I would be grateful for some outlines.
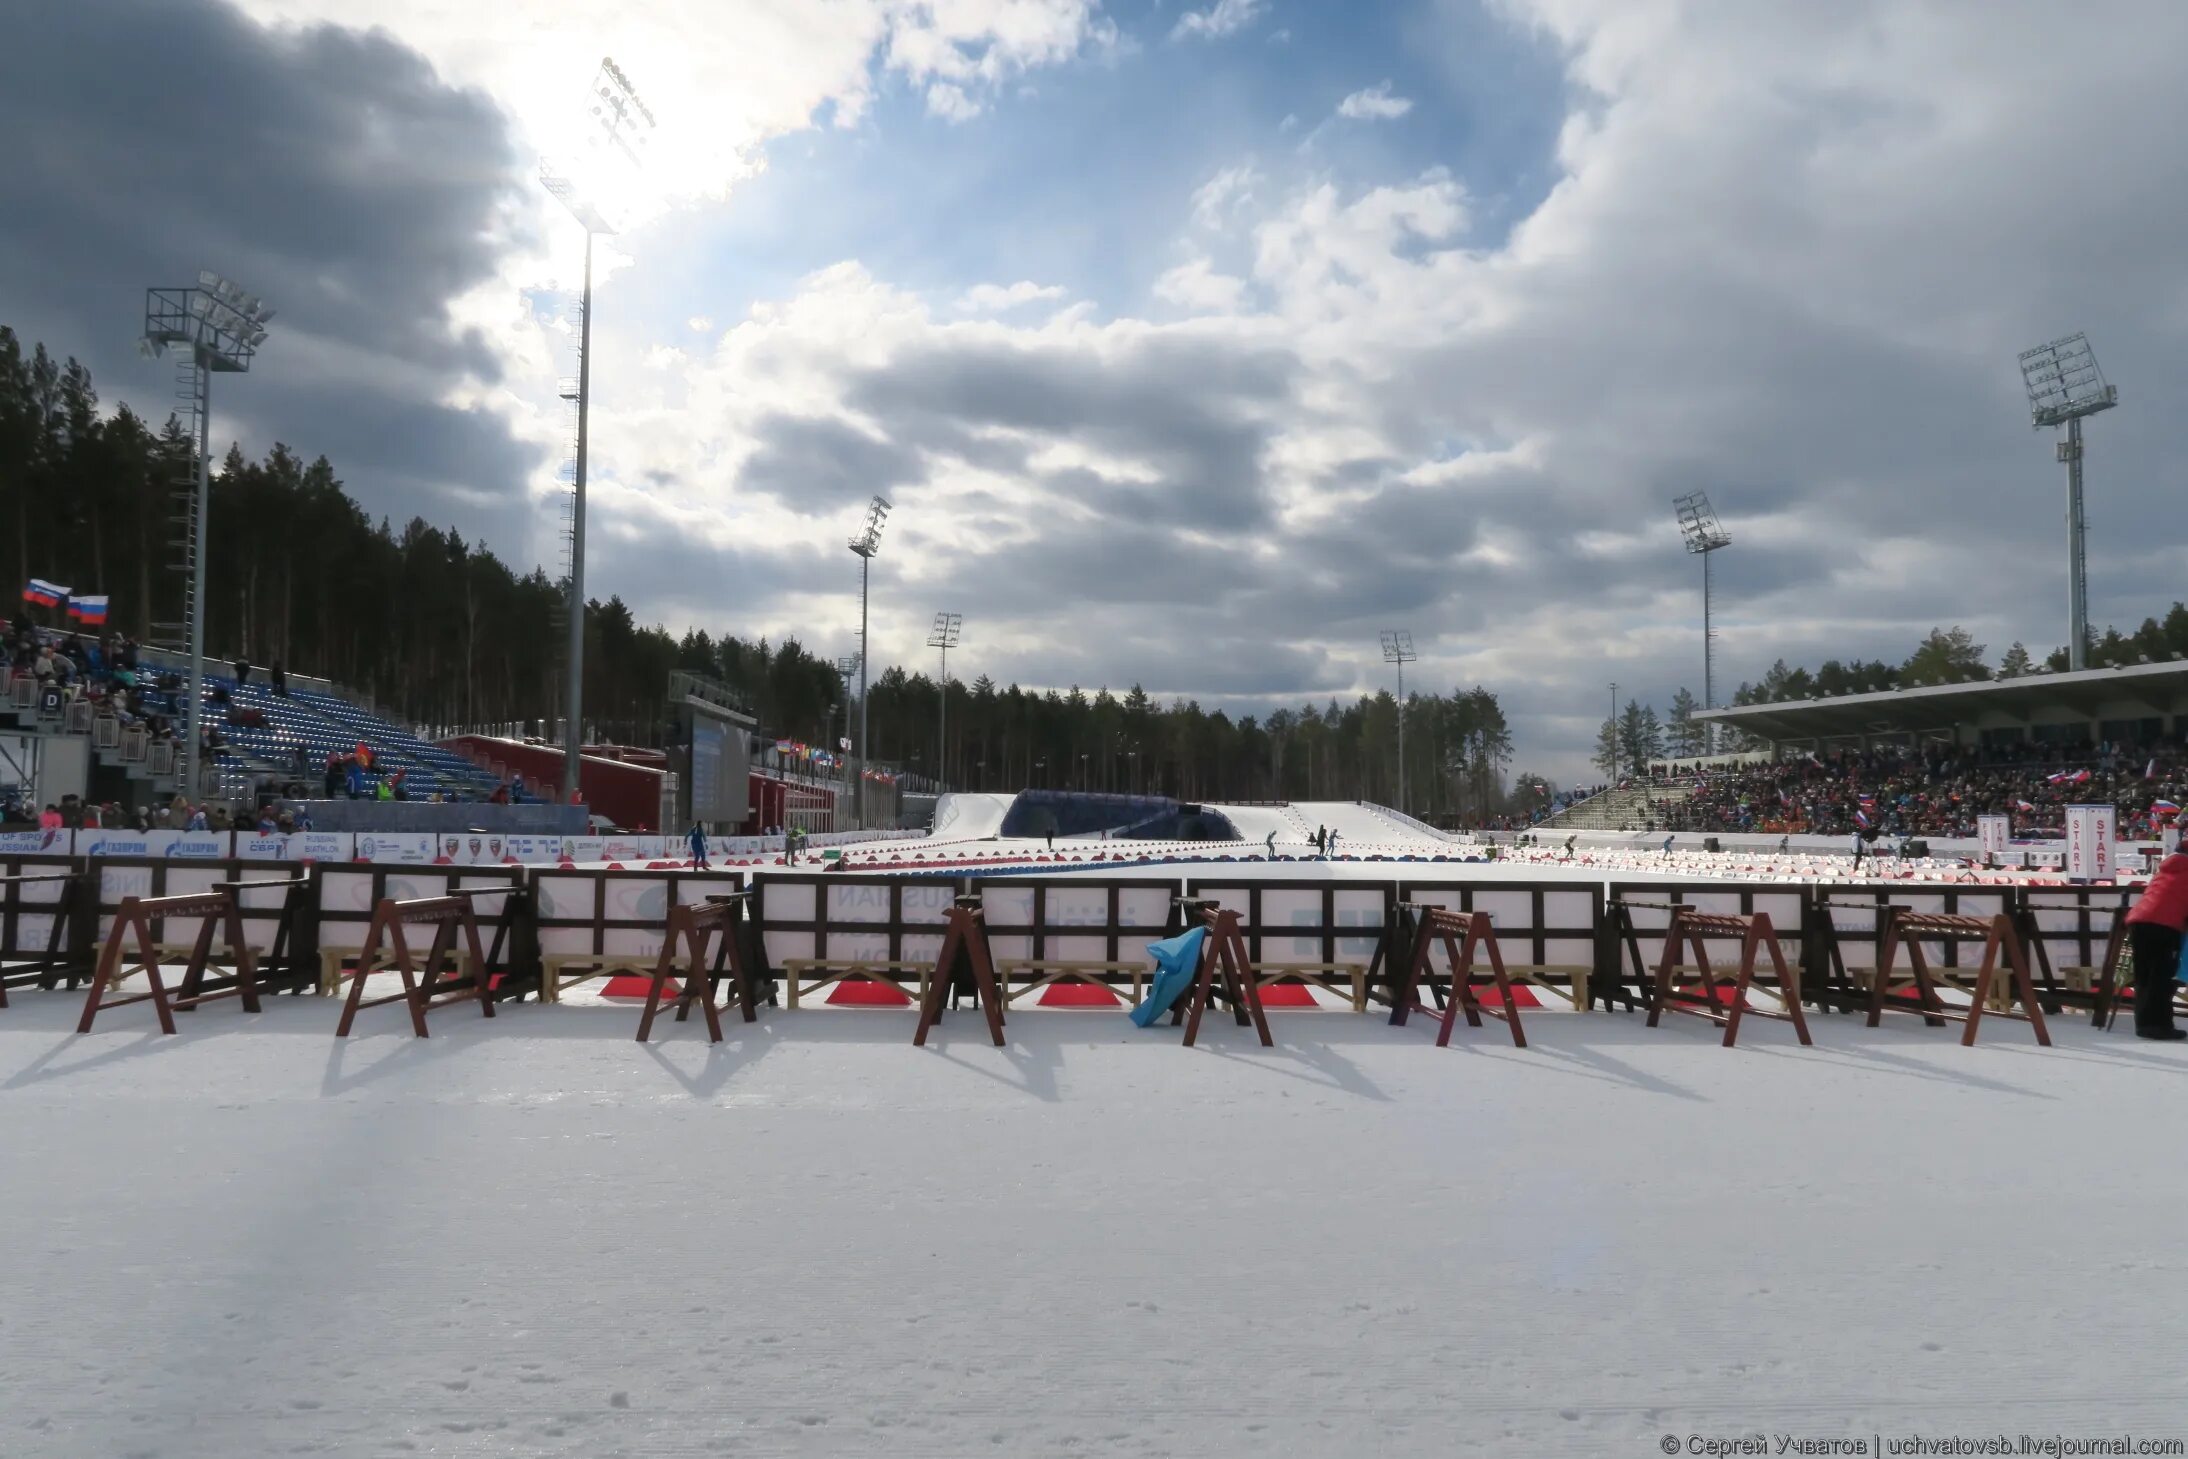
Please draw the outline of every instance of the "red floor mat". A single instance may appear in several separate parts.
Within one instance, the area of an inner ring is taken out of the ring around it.
[[[1319,1006],[1306,986],[1294,983],[1282,983],[1260,989],[1261,1000],[1265,1008],[1315,1008]]]
[[[825,1001],[828,1005],[845,1006],[909,1007],[912,1000],[892,985],[854,977],[833,985]]]
[[[599,996],[606,998],[643,1000],[649,995],[652,979],[648,977],[618,975],[607,978]],[[663,996],[665,1001],[680,996],[678,980],[671,978],[666,983]]]
[[[1053,983],[1043,990],[1038,1002],[1039,1006],[1048,1007],[1104,1008],[1114,1009],[1122,1000],[1117,992],[1106,986],[1075,981]]]

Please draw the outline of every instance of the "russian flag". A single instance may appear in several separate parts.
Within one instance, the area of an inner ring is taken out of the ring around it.
[[[69,597],[69,588],[32,577],[23,592],[24,601],[44,607],[57,607]]]
[[[2163,798],[2153,801],[2151,811],[2153,815],[2167,817],[2179,815],[2180,807],[2175,803]]]
[[[109,599],[107,595],[87,596],[72,599],[68,608],[68,615],[86,625],[104,625],[108,619]]]
[[[2024,799],[2015,801],[2016,808],[2024,812],[2034,812],[2037,808],[2034,804]]]
[[[1853,818],[1856,824],[1865,829],[1869,828],[1872,824],[1869,817],[1862,810],[1857,810]]]

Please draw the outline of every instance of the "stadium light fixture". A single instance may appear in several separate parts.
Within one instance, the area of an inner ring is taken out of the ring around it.
[[[596,167],[590,182],[580,182],[569,170],[543,160],[540,173],[543,186],[569,210],[585,231],[576,406],[575,462],[568,547],[570,557],[567,696],[563,780],[564,800],[572,799],[579,786],[582,722],[585,599],[584,594],[584,555],[589,433],[593,244],[595,236],[615,234],[601,192],[604,180]],[[634,166],[643,166],[643,149],[657,123],[628,79],[612,59],[604,57],[588,94],[593,146],[611,148]]]
[[[1687,552],[1701,556],[1703,568],[1704,709],[1715,709],[1713,672],[1714,638],[1712,607],[1711,554],[1731,544],[1731,538],[1722,526],[1705,492],[1697,491],[1674,499],[1674,504]],[[1704,726],[1705,750],[1714,755],[1716,734],[1714,723]]]
[[[1404,664],[1418,660],[1409,630],[1385,630],[1380,635],[1384,662],[1395,665],[1397,670],[1398,756],[1398,808],[1402,815],[1407,811],[1405,745],[1406,702],[1404,684]]]
[[[884,525],[892,506],[885,497],[877,494],[871,498],[862,532],[848,542],[849,549],[861,559],[859,673],[860,679],[859,700],[858,772],[855,791],[855,812],[859,830],[867,829],[866,770],[868,743],[868,706],[867,701],[869,649],[868,609],[871,561],[878,552]]]
[[[937,648],[940,652],[938,731],[938,752],[935,764],[937,787],[941,786],[946,758],[946,719],[948,676],[947,669],[947,654],[950,649],[959,645],[963,615],[951,612],[937,612],[926,646]]]
[[[2066,427],[2066,438],[2057,444],[2056,459],[2067,466],[2068,488],[2069,588],[2069,671],[2084,669],[2088,637],[2082,419],[2117,405],[2117,389],[2104,380],[2086,336],[2078,332],[2021,353],[2019,360],[2035,429]]]
[[[177,395],[195,454],[189,475],[176,492],[178,510],[170,521],[180,531],[171,545],[178,549],[177,570],[185,585],[183,632],[189,663],[181,780],[192,800],[202,795],[200,753],[202,726],[210,446],[209,431],[209,383],[212,373],[246,373],[267,335],[265,327],[275,311],[219,274],[201,270],[196,286],[148,289],[141,351],[150,359],[173,353],[177,358]]]

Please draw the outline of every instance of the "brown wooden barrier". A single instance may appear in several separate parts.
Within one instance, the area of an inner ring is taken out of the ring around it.
[[[1364,1011],[1370,986],[1393,981],[1385,935],[1398,883],[1374,880],[1321,882],[1265,877],[1242,873],[1196,875],[1186,879],[1185,894],[1189,901],[1211,900],[1234,917],[1242,953],[1255,965],[1261,988],[1289,982],[1315,987],[1347,1001],[1355,1011]]]
[[[810,875],[768,875],[757,879],[760,896],[759,929],[769,967],[782,971],[788,1005],[795,1010],[804,997],[843,984],[866,984],[886,990],[882,996],[916,1007],[946,931],[947,914],[955,904],[958,884],[946,878],[823,873]]]
[[[1866,1011],[1893,906],[1917,914],[1987,918],[2003,914],[2018,919],[2024,907],[2020,889],[1997,886],[1940,886],[1909,883],[1823,886],[1813,890],[1814,920],[1807,989],[1809,1003],[1842,1011]],[[1959,939],[1929,938],[1927,968],[1933,978],[1966,993],[1970,988]]]
[[[1631,934],[1630,912],[1645,908],[1667,911],[1669,920],[1650,992],[1648,1026],[1657,1027],[1664,1011],[1675,1011],[1702,1018],[1724,1028],[1722,1047],[1733,1048],[1743,1019],[1750,1016],[1791,1022],[1803,1047],[1813,1043],[1804,1017],[1799,976],[1786,958],[1768,911],[1739,914],[1706,912],[1690,904],[1650,903],[1625,897],[1612,903]],[[1706,944],[1711,940],[1732,940],[1739,944],[1729,1003],[1719,1001],[1720,975],[1710,962]],[[1760,953],[1768,951],[1781,1008],[1776,1011],[1751,1005],[1749,998]],[[1699,980],[1699,993],[1688,993],[1676,984],[1677,973],[1689,965]],[[1681,964],[1681,946],[1692,948],[1693,964]]]
[[[641,979],[650,977],[667,942],[670,915],[677,906],[704,905],[710,897],[738,893],[745,882],[736,871],[687,869],[649,870],[536,867],[527,869],[528,903],[539,949],[541,1002],[559,1002],[563,987],[586,980],[621,975]]]
[[[359,1011],[401,1001],[407,1007],[415,1036],[428,1038],[427,1013],[463,1001],[475,1001],[486,1018],[494,1017],[491,966],[480,939],[473,901],[476,896],[516,896],[518,887],[457,892],[439,897],[408,901],[382,900],[373,915],[350,977],[351,988],[336,1036],[347,1038]],[[362,998],[367,981],[375,972],[396,971],[404,985],[403,992],[369,1000]],[[414,966],[406,927],[431,926],[435,931],[422,967]],[[442,977],[455,937],[460,933],[467,973]],[[389,960],[385,966],[378,961],[384,946]]]
[[[1490,975],[1504,1008],[1487,1010],[1507,1023],[1515,1047],[1527,1046],[1517,1001],[1509,980],[1489,913],[1455,912],[1439,906],[1411,903],[1401,905],[1416,926],[1412,952],[1393,1000],[1392,1026],[1404,1026],[1411,1011],[1438,1016],[1419,1001],[1418,989],[1434,977],[1433,954],[1439,941],[1446,952],[1450,990],[1439,1019],[1436,1047],[1448,1047],[1456,1017],[1463,1011],[1470,1027],[1481,1028],[1481,1006],[1472,989],[1477,954],[1486,949]]]
[[[987,940],[1006,1006],[1060,984],[1099,987],[1112,991],[1124,986],[1135,1003],[1153,964],[1144,946],[1179,931],[1175,902],[1179,882],[1174,878],[1097,879],[1076,875],[1068,879],[981,878],[977,882]]]
[[[1697,913],[1740,918],[1766,916],[1781,950],[1772,972],[1784,959],[1781,939],[1791,936],[1795,952],[1785,973],[1777,975],[1775,990],[1784,1002],[1789,988],[1809,1002],[1818,1002],[1811,984],[1822,981],[1813,971],[1815,910],[1812,892],[1807,885],[1769,882],[1709,882],[1665,879],[1609,883],[1602,942],[1606,965],[1600,983],[1607,1008],[1612,990],[1631,1007],[1653,1008],[1661,956],[1650,956],[1644,942],[1667,937],[1675,911],[1683,907]],[[1674,963],[1699,974],[1704,963]],[[1685,952],[1692,939],[1684,945],[1667,940],[1664,945]]]
[[[1600,932],[1604,918],[1604,892],[1602,882],[1550,881],[1471,882],[1441,877],[1403,879],[1396,887],[1396,901],[1469,913],[1482,912],[1492,916],[1509,976],[1569,1000],[1576,1010],[1589,1008],[1597,999],[1593,981],[1600,965]],[[1412,941],[1403,938],[1390,947],[1384,966],[1397,971],[1412,952]],[[1608,1007],[1611,995],[1603,993],[1600,1000]]]
[[[51,990],[64,981],[72,988],[93,970],[90,897],[94,879],[68,858],[0,857],[0,1008],[8,1007],[8,989],[34,987]]]
[[[77,1031],[88,1035],[99,1011],[148,1001],[153,1003],[163,1034],[177,1033],[172,1012],[235,996],[247,1012],[260,1012],[252,951],[245,940],[235,895],[225,890],[156,898],[125,897],[106,936]],[[174,995],[169,995],[161,974],[162,955],[169,949],[156,938],[153,928],[170,920],[196,924],[185,962],[183,977]],[[210,990],[204,986],[206,968],[218,931],[237,970],[233,978]],[[108,989],[137,973],[147,978],[147,992],[107,999]],[[135,961],[125,964],[132,940],[136,948]]]
[[[1173,1026],[1182,1016],[1185,1021],[1184,1046],[1191,1047],[1196,1041],[1202,1017],[1219,985],[1240,1026],[1252,1025],[1263,1047],[1273,1046],[1260,992],[1262,982],[1241,932],[1238,911],[1187,896],[1178,901],[1185,917],[1207,928],[1195,979],[1182,1003],[1173,1010]]]
[[[1005,1044],[1003,1001],[989,949],[980,897],[976,894],[961,895],[947,913],[944,937],[921,999],[921,1014],[913,1042],[915,1047],[924,1046],[931,1028],[942,1017],[945,1005],[954,991],[969,981],[983,1011],[994,1046]]]
[[[747,958],[743,935],[747,908],[755,893],[743,891],[709,897],[705,903],[671,905],[667,917],[667,931],[650,979],[650,987],[636,1037],[640,1043],[648,1042],[654,1019],[672,977],[680,981],[675,1022],[685,1022],[695,1000],[702,1007],[711,1043],[721,1043],[724,1037],[714,995],[726,972],[745,1023],[755,1022],[758,978]],[[715,949],[710,963],[707,950],[710,938]]]
[[[457,867],[403,864],[380,865],[332,864],[313,868],[319,991],[330,996],[340,993],[343,981],[354,968],[382,901],[419,901],[454,895],[498,893],[492,932],[484,950],[491,987],[496,998],[515,998],[540,987],[536,938],[528,898],[516,894],[526,885],[523,867]],[[380,970],[387,970],[384,939],[376,955],[382,959]],[[458,948],[459,958],[470,954]]]
[[[1926,913],[1895,906],[1889,910],[1879,960],[1871,990],[1867,1023],[1877,1028],[1892,991],[1891,973],[1897,949],[1905,945],[1918,998],[1917,1011],[1931,1027],[1955,1020],[1964,1024],[1962,1046],[1973,1046],[1984,1013],[2030,1023],[2038,1043],[2048,1048],[2050,1040],[2030,974],[2026,951],[2017,918],[2008,910],[1986,917]],[[1942,941],[1949,946],[1981,940],[1983,949],[1966,1011],[1947,1010],[1938,996],[1923,947],[1926,941]],[[2019,1013],[1992,1007],[1993,979],[2001,957],[2006,961],[2011,994],[2024,1010]]]

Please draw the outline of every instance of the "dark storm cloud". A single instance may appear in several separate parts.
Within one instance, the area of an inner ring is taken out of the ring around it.
[[[415,513],[512,546],[525,527],[524,479],[537,457],[495,417],[437,403],[464,376],[492,382],[499,370],[486,341],[447,323],[447,302],[489,277],[512,226],[510,204],[522,174],[501,115],[481,94],[444,85],[422,58],[387,35],[325,28],[267,29],[210,0],[71,0],[17,8],[0,49],[0,321],[90,365],[103,397],[160,420],[169,412],[172,368],[137,358],[145,286],[192,283],[201,267],[229,275],[280,311],[250,376],[215,385],[214,436],[258,453],[279,437],[307,457],[325,452],[369,514],[402,519]]]
[[[920,454],[893,441],[877,438],[837,419],[772,414],[760,421],[754,431],[760,446],[741,471],[740,486],[766,494],[807,515],[823,516],[878,493],[885,496],[925,475]]]
[[[1156,335],[1126,346],[1114,360],[1089,353],[947,336],[854,378],[849,393],[853,405],[914,439],[926,432],[999,427],[1083,444],[1156,469],[1156,483],[1108,482],[1082,499],[1087,508],[1126,520],[1158,517],[1185,525],[1236,530],[1260,526],[1269,514],[1259,461],[1274,428],[1269,417],[1289,398],[1300,365],[1290,354]]]

